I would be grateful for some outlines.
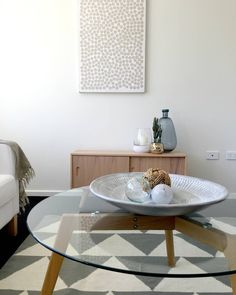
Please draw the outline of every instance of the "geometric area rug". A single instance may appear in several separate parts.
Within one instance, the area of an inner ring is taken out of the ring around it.
[[[108,271],[81,264],[67,259],[64,259],[54,292],[55,295],[153,295],[228,295],[232,294],[228,276],[199,278],[158,278],[137,276]],[[39,295],[47,268],[51,252],[39,244],[29,235],[15,253],[0,270],[0,295]],[[177,264],[184,265],[190,269],[196,266],[190,262],[202,256],[215,255],[215,253],[208,252],[208,249],[201,249],[196,247],[194,257],[181,258],[181,253],[176,256]],[[117,240],[117,243],[124,243],[128,246],[132,247],[134,254],[141,251],[138,244],[138,236],[134,237],[130,237],[120,234],[116,234],[111,237]],[[175,236],[175,242],[181,241],[185,248],[181,251],[188,251],[190,240],[183,240],[186,238],[178,232]],[[155,248],[149,250],[153,253],[158,250],[160,253],[165,246],[161,237],[160,244]],[[106,259],[111,259],[116,264],[122,263],[122,260],[116,260],[115,255]],[[104,245],[108,242],[104,236],[100,243]]]

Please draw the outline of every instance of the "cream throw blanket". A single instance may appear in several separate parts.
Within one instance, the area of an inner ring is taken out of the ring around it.
[[[19,182],[19,203],[20,207],[24,212],[25,205],[30,202],[29,201],[27,195],[25,191],[26,186],[29,182],[35,175],[35,173],[23,151],[19,145],[16,142],[3,140],[0,139],[0,144],[5,144],[9,146],[12,150],[15,155],[15,160],[16,158],[15,164],[16,178]]]

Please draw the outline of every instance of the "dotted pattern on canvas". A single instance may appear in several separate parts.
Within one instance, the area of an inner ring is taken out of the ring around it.
[[[145,0],[80,0],[80,92],[144,92],[145,52]]]

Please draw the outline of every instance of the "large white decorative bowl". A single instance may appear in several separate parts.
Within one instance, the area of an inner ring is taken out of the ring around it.
[[[138,203],[131,201],[126,197],[125,190],[126,185],[129,180],[134,177],[143,177],[143,172],[136,172],[134,173],[119,173],[102,176],[94,180],[90,185],[91,192],[98,197],[110,203],[126,210],[126,211],[144,215],[161,216],[172,216],[183,215],[191,212],[200,210],[212,204],[222,201],[227,197],[228,193],[227,189],[221,185],[207,180],[181,175],[170,174],[171,182],[171,187],[173,191],[173,198],[170,204],[159,204],[149,201],[142,203]]]

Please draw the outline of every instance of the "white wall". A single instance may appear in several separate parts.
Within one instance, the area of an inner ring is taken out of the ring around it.
[[[188,174],[213,180],[222,183],[232,192],[236,192],[236,161],[225,161],[224,156],[225,150],[236,150],[235,124],[236,88],[236,0],[147,0],[147,90],[145,94],[78,94],[78,48],[77,44],[78,30],[77,0],[0,0],[0,137],[17,141],[23,148],[35,169],[37,176],[30,184],[29,189],[36,190],[58,190],[70,188],[70,152],[79,149],[131,149],[134,131],[138,127],[151,127],[154,115],[160,117],[162,108],[170,108],[170,114],[175,124],[178,140],[178,149],[188,153]],[[221,154],[220,161],[206,161],[205,150],[219,150]]]

